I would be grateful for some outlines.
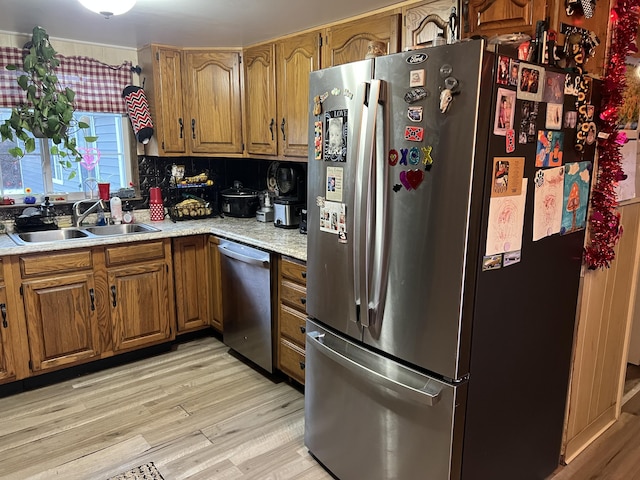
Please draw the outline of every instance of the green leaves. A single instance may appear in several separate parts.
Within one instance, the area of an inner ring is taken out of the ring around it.
[[[50,150],[51,154],[59,158],[61,165],[68,169],[72,168],[72,161],[78,162],[83,159],[75,136],[80,128],[89,133],[90,125],[85,122],[76,122],[73,117],[74,111],[75,92],[68,87],[62,88],[54,71],[60,62],[45,30],[37,26],[33,30],[29,52],[23,59],[25,73],[18,76],[16,81],[20,88],[26,92],[27,102],[14,108],[9,119],[0,124],[0,136],[3,141],[12,141],[21,144],[7,150],[13,157],[20,158],[36,149],[35,136],[50,138],[53,144]],[[84,135],[84,142],[89,143],[97,142],[98,137]],[[7,70],[18,71],[17,65],[6,65]],[[71,172],[68,178],[72,178],[76,174]]]

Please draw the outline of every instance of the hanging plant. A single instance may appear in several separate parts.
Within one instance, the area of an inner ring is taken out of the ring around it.
[[[26,95],[26,101],[12,109],[10,118],[0,125],[0,136],[2,141],[8,140],[16,143],[16,146],[8,150],[13,157],[21,158],[27,153],[33,152],[36,146],[34,137],[51,139],[53,145],[49,152],[60,157],[60,164],[66,168],[72,168],[72,161],[80,162],[83,158],[74,135],[79,129],[88,132],[89,126],[86,122],[76,122],[73,116],[75,109],[74,103],[75,93],[71,88],[61,86],[55,71],[60,62],[56,57],[56,53],[49,40],[49,36],[43,28],[37,26],[33,28],[32,39],[25,47],[29,51],[24,57],[24,73],[17,77],[17,83]],[[89,143],[97,141],[97,136],[84,135],[84,140]],[[7,70],[18,70],[17,65],[6,65]],[[69,179],[75,177],[75,171],[70,171]]]

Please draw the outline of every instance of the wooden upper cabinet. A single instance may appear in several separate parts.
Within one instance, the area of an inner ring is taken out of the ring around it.
[[[246,149],[249,154],[278,155],[276,108],[275,44],[268,44],[245,49],[244,53],[245,83],[245,95],[246,127],[247,132]]]
[[[180,49],[165,47],[151,46],[150,49],[142,50],[140,56],[144,70],[152,70],[153,74],[147,78],[145,93],[148,99],[151,114],[154,125],[154,131],[161,154],[184,154],[187,149],[183,101],[182,66],[182,53]]]
[[[185,98],[189,115],[188,135],[190,139],[192,153],[242,153],[243,149],[242,137],[240,56],[238,52],[226,52],[184,51],[184,76],[186,85]]]
[[[387,53],[397,53],[400,49],[400,26],[401,18],[400,14],[385,14],[338,25],[327,29],[327,42],[323,48],[322,63],[323,68],[365,59],[369,42],[374,41],[382,42],[387,45]]]
[[[428,46],[436,37],[439,33],[443,33],[446,40],[449,36],[449,19],[453,8],[459,9],[457,0],[436,0],[414,4],[404,7],[403,12],[404,18],[403,27],[403,47],[410,47],[422,45]]]
[[[242,105],[241,100],[242,80],[239,51],[185,50],[179,48],[151,45],[140,50],[137,55],[144,72],[153,72],[147,76],[145,90],[154,124],[154,133],[158,146],[158,154],[164,156],[243,154],[242,125]]]
[[[279,146],[279,154],[286,157],[294,157],[307,158],[308,153],[309,89],[309,73],[320,68],[320,32],[311,32],[306,34],[290,37],[276,43],[277,83],[277,131]]]
[[[468,37],[480,34],[489,37],[497,35],[515,33],[523,33],[534,37],[536,21],[546,19],[546,0],[470,0],[466,12],[463,9],[462,24],[462,37]]]

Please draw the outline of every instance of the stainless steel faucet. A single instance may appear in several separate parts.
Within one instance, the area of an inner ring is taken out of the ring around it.
[[[76,202],[73,204],[72,211],[73,225],[76,227],[80,227],[84,219],[90,214],[98,210],[100,206],[103,210],[106,208],[105,203],[101,198],[97,201],[94,199],[85,199]],[[82,213],[80,211],[80,206],[87,203],[94,203]]]

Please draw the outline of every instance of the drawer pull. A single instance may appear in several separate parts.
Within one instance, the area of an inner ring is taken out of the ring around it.
[[[307,277],[307,273],[308,272],[305,271],[301,272],[301,275],[303,279],[306,279]]]
[[[304,370],[305,368],[305,363],[303,362],[299,362],[299,366],[301,370]]]
[[[300,327],[300,331],[303,335],[304,334],[306,333],[306,329],[305,326],[300,326],[299,329]]]
[[[300,300],[301,304],[305,305],[306,303],[306,297],[301,297]]]
[[[115,307],[117,306],[116,295],[116,288],[115,286],[111,286],[112,302],[113,307]]]
[[[2,317],[2,324],[4,328],[8,328],[7,315],[6,303],[1,303],[0,306],[0,310]]]

